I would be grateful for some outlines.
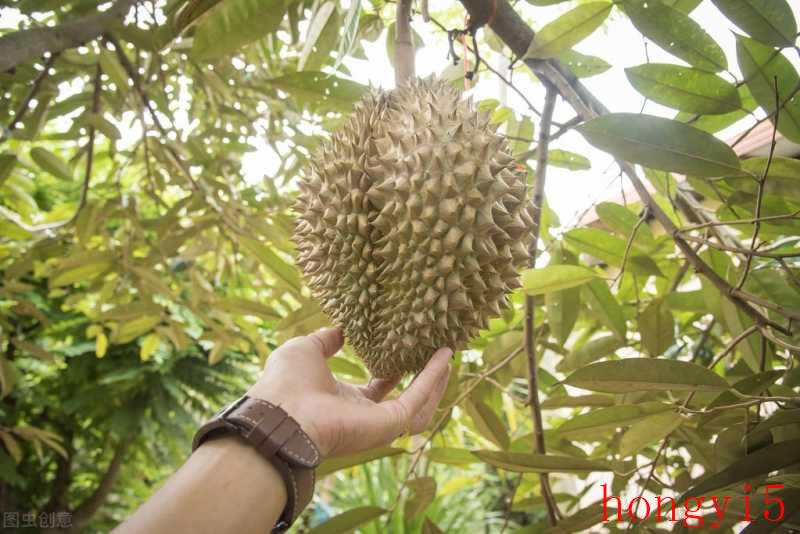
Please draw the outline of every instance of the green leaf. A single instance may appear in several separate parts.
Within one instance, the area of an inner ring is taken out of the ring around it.
[[[49,287],[54,288],[70,285],[79,282],[86,282],[91,281],[105,274],[113,268],[114,264],[114,257],[111,253],[105,252],[87,252],[70,257],[63,261],[51,275],[49,279]]]
[[[727,69],[727,62],[724,52],[716,42],[703,30],[701,26],[684,13],[666,5],[661,0],[623,0],[624,9],[638,30],[668,52],[686,61],[693,66],[714,72]]]
[[[122,138],[121,134],[115,125],[99,114],[90,113],[86,113],[80,117],[80,122],[97,129],[110,140],[118,140]]]
[[[36,165],[46,172],[60,179],[71,181],[73,178],[72,170],[68,164],[55,154],[42,147],[33,147],[30,152],[30,156]]]
[[[263,304],[239,297],[225,297],[217,299],[214,303],[214,307],[221,310],[232,314],[241,315],[248,315],[258,317],[267,320],[278,320],[282,318],[275,310]]]
[[[484,450],[477,450],[472,453],[483,461],[498,468],[510,471],[524,473],[583,473],[597,471],[613,471],[612,467],[605,462],[564,456],[528,453],[503,452]]]
[[[611,292],[605,280],[595,279],[582,288],[583,298],[588,304],[595,318],[605,325],[621,339],[626,339],[627,327],[625,316],[622,307]]]
[[[141,361],[148,361],[157,350],[161,343],[161,337],[157,334],[153,333],[146,336],[142,341],[140,348],[140,352],[139,356]]]
[[[338,37],[340,27],[338,14],[336,10],[336,2],[330,1],[324,3],[319,7],[311,20],[298,63],[298,70],[318,70],[323,65]],[[323,34],[329,34],[333,37],[332,41],[323,37]],[[314,60],[309,62],[313,54]]]
[[[346,112],[367,92],[368,88],[358,83],[321,72],[311,71],[302,71],[271,79],[267,82],[274,87],[287,93],[301,105],[317,112],[335,111]]]
[[[639,224],[640,215],[636,214],[625,206],[610,202],[602,202],[596,205],[595,210],[601,221],[619,236],[627,241],[636,229],[636,234],[632,245],[645,252],[649,252],[658,246],[652,231],[648,224]]]
[[[654,116],[625,113],[616,113],[602,116],[576,127],[590,143],[622,160],[643,165],[650,168],[703,177],[710,177],[742,174],[739,160],[735,153],[728,145],[711,135],[679,122]]]
[[[663,0],[665,5],[672,7],[684,13],[688,14],[692,12],[703,0]]]
[[[794,45],[798,29],[791,7],[785,0],[712,0],[716,7],[728,18],[752,37],[766,44],[778,47],[789,47]]]
[[[424,476],[411,479],[406,484],[409,489],[413,491],[413,495],[406,501],[404,508],[404,516],[407,521],[413,520],[421,515],[436,497],[436,482],[434,478],[429,476]]]
[[[385,514],[388,511],[380,507],[370,506],[365,506],[352,509],[342,513],[313,528],[308,531],[309,534],[343,534],[351,532],[355,529],[368,523]]]
[[[610,393],[625,393],[633,391],[721,391],[729,387],[726,381],[714,372],[696,364],[682,361],[650,358],[629,358],[621,360],[598,362],[577,370],[564,380],[565,384],[589,390]]]
[[[568,372],[574,370],[597,360],[613,354],[617,349],[622,348],[625,344],[617,335],[609,334],[590,340],[583,345],[571,351],[564,358],[557,366],[558,372]]]
[[[579,154],[559,149],[548,150],[548,164],[557,167],[565,168],[571,170],[587,170],[591,168],[591,164],[588,158]]]
[[[545,302],[548,324],[553,335],[560,344],[564,344],[572,331],[577,320],[580,310],[580,286],[568,289],[545,294]],[[559,245],[551,253],[550,265],[572,264],[576,263],[575,257]]]
[[[361,0],[352,0],[344,22],[344,33],[339,43],[336,62],[333,67],[335,70],[340,65],[342,60],[351,52],[356,41],[359,31],[359,23],[361,19],[362,8],[361,4]]]
[[[542,409],[553,409],[571,407],[606,407],[614,405],[614,399],[612,396],[596,394],[591,394],[587,395],[582,395],[570,396],[562,395],[546,398],[541,404]]]
[[[129,78],[127,72],[119,61],[116,54],[106,49],[101,49],[100,53],[98,57],[98,61],[102,70],[116,86],[119,91],[124,91],[128,88]]]
[[[625,250],[627,246],[627,239],[622,239],[602,230],[595,228],[576,228],[564,234],[564,240],[575,248],[592,256],[610,265],[621,266],[625,257]],[[637,274],[660,276],[664,275],[650,257],[635,251],[628,255],[626,269]]]
[[[800,427],[800,408],[796,409],[782,409],[777,411],[767,419],[756,425],[748,434],[748,439],[756,440],[765,435],[773,429],[778,427],[790,425]]]
[[[684,492],[679,501],[683,501],[690,496],[708,495],[709,493],[736,483],[750,481],[755,478],[765,476],[774,471],[800,463],[800,440],[790,440],[762,448],[733,463],[721,471],[704,477],[699,484]]]
[[[661,299],[656,299],[651,302],[642,312],[639,316],[639,327],[642,344],[647,351],[652,356],[659,356],[668,350],[672,345],[674,341],[674,336],[675,322],[673,317],[668,308]]]
[[[633,424],[625,433],[621,438],[619,447],[620,453],[623,457],[635,454],[645,447],[662,439],[669,435],[679,426],[684,422],[683,418],[675,412],[669,411],[648,416]]]
[[[16,155],[8,153],[2,153],[0,156],[0,185],[2,185],[8,177],[16,164],[18,160]]]
[[[525,270],[521,274],[523,289],[526,294],[531,295],[539,295],[580,286],[598,277],[593,270],[584,267],[573,265],[551,265],[542,268]]]
[[[667,64],[649,63],[625,69],[628,79],[637,91],[654,102],[683,111],[699,114],[722,114],[739,110],[742,104],[736,87],[719,76],[699,69]]]
[[[777,77],[777,90],[781,104],[795,91],[800,83],[800,77],[794,67],[784,55],[770,47],[762,44],[755,40],[739,36],[737,40],[737,56],[740,68],[745,78],[748,88],[759,105],[769,114],[773,114],[777,110],[775,80]],[[779,132],[794,142],[800,142],[800,98],[796,93],[793,98],[781,109],[777,127]]]
[[[702,312],[707,310],[707,303],[701,290],[680,292],[671,292],[665,297],[664,302],[668,308],[674,311],[685,312]]]
[[[541,30],[536,33],[528,48],[525,57],[536,58],[547,58],[554,57],[578,43],[595,31],[604,22],[614,5],[607,2],[590,2],[580,5],[544,26]]]
[[[774,156],[769,165],[769,173],[764,185],[764,193],[781,197],[792,198],[800,198],[800,160]],[[767,169],[768,157],[754,157],[743,161],[742,167],[757,177],[762,177]],[[729,183],[733,182],[734,187],[738,190],[753,194],[757,192],[758,185],[748,178],[728,179]]]
[[[502,421],[487,404],[473,396],[464,405],[467,413],[472,420],[479,434],[501,448],[506,449],[509,447],[510,441],[505,425]]]
[[[595,441],[600,439],[599,432],[604,430],[613,429],[630,425],[650,415],[672,410],[672,406],[668,404],[659,402],[646,402],[634,405],[621,405],[596,409],[584,414],[577,415],[569,419],[555,430],[560,436],[571,439],[586,439]]]
[[[429,460],[433,462],[459,466],[468,465],[479,461],[477,457],[469,450],[449,447],[433,447],[426,453]]]
[[[567,50],[559,55],[558,58],[576,77],[581,78],[589,77],[601,74],[611,68],[610,64],[601,58],[594,56],[582,54],[573,50]]]
[[[220,2],[207,12],[196,26],[193,43],[192,53],[198,59],[207,60],[229,56],[242,47],[258,40],[277,30],[280,25],[287,6],[286,0],[227,0]]]
[[[238,238],[242,246],[259,259],[263,265],[279,279],[287,284],[294,291],[299,292],[301,287],[300,279],[297,270],[290,264],[281,258],[269,247],[251,238],[241,236]]]
[[[399,448],[383,447],[352,454],[325,459],[316,470],[316,474],[319,478],[340,470],[367,463],[377,459],[385,458],[395,456],[404,453],[406,450]]]
[[[152,330],[157,325],[161,322],[162,318],[158,315],[144,315],[128,321],[123,322],[115,333],[113,341],[118,344],[125,344]]]

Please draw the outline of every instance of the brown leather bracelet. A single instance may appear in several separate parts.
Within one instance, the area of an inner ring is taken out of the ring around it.
[[[193,440],[192,451],[196,450],[204,441],[213,436],[228,433],[233,433],[242,437],[256,449],[262,456],[276,467],[287,487],[287,504],[277,524],[271,532],[283,532],[293,523],[313,497],[314,483],[314,469],[320,462],[321,458],[317,447],[296,421],[283,409],[265,400],[249,397],[245,395],[222,409],[208,422],[199,429]]]

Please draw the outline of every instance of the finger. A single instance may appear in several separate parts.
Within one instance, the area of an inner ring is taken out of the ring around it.
[[[366,385],[358,387],[359,389],[366,398],[374,402],[379,402],[389,393],[393,390],[400,380],[400,376],[393,378],[374,378]]]
[[[449,364],[449,360],[453,353],[452,349],[446,348],[442,348],[436,351],[425,367],[415,378],[397,400],[402,403],[411,415],[415,414],[421,410],[441,379],[447,372]]]
[[[309,335],[291,339],[283,346],[292,349],[314,354],[324,358],[328,358],[334,355],[343,345],[344,340],[341,328],[323,328]]]
[[[439,405],[448,385],[451,369],[450,365],[448,365],[447,371],[442,377],[422,409],[412,417],[412,421],[410,427],[411,434],[416,434],[425,430]]]

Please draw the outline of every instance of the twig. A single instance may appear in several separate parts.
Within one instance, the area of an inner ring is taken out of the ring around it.
[[[777,259],[800,257],[800,250],[789,252],[771,252],[770,249],[766,250],[757,250],[746,248],[732,246],[716,243],[702,237],[685,235],[681,238],[686,241],[701,243],[716,249],[739,254],[749,257],[753,256]]]
[[[798,83],[796,87],[792,90],[785,100],[777,107],[775,111],[756,121],[751,127],[746,130],[731,144],[731,148],[734,148],[750,134],[754,130],[764,122],[775,117],[779,110],[785,107],[794,97],[800,90],[800,83]]]
[[[544,192],[548,162],[548,148],[551,123],[557,96],[555,89],[551,84],[545,83],[546,93],[540,128],[538,146],[536,176],[532,201],[532,214],[534,222],[533,237],[529,250],[531,268],[535,268],[541,225],[541,217],[544,199]],[[538,391],[538,369],[534,323],[535,315],[535,298],[528,294],[525,299],[525,315],[524,330],[525,348],[527,356],[529,381],[528,396],[533,423],[534,451],[540,454],[546,453],[541,412],[541,407]],[[541,473],[539,478],[543,497],[546,503],[550,524],[556,527],[558,520],[557,505],[552,494],[547,473]]]
[[[775,221],[800,219],[800,210],[797,210],[789,214],[769,216],[767,216],[756,218],[732,220],[730,221],[711,221],[685,226],[679,229],[680,233],[703,229],[711,227],[722,226],[748,225],[758,223],[766,223]]]
[[[760,217],[761,217],[763,196],[768,175],[773,159],[776,146],[777,125],[780,115],[780,100],[777,75],[774,79],[775,99],[776,108],[770,148],[768,159],[763,173],[759,179],[754,217],[755,221],[750,244],[750,250],[755,251],[761,226]],[[740,290],[744,285],[748,276],[752,262],[753,254],[746,256],[741,276],[735,288]]]
[[[48,77],[50,68],[59,54],[60,53],[56,52],[49,55],[44,64],[43,69],[37,76],[30,90],[16,112],[13,119],[7,128],[7,134],[0,138],[0,142],[5,141],[15,129],[18,124],[23,120],[30,108],[30,104],[33,99],[38,93],[44,80]]]
[[[640,227],[646,220],[649,215],[649,210],[646,206],[640,218],[635,225],[627,241],[620,270],[612,283],[612,284],[622,280],[633,242]]]
[[[752,325],[734,338],[725,348],[720,354],[715,357],[707,367],[712,370],[718,363],[735,349],[738,344],[755,332],[759,330],[758,325]],[[693,394],[689,396],[693,398]]]

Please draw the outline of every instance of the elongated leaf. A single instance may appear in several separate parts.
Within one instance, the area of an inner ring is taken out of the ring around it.
[[[564,380],[565,384],[589,390],[611,393],[623,393],[633,391],[663,390],[682,391],[718,391],[727,389],[729,386],[723,378],[704,367],[692,363],[674,360],[646,358],[628,358],[623,360],[598,362],[577,370]]]
[[[8,153],[0,153],[0,185],[2,185],[11,173],[14,167],[17,163],[17,159],[16,155]]]
[[[195,29],[192,52],[196,58],[206,60],[230,55],[242,47],[264,37],[273,32],[279,27],[287,6],[286,0],[226,0],[219,3],[206,13]]]
[[[588,438],[592,440],[600,439],[598,432],[604,430],[613,429],[630,425],[650,415],[672,410],[672,406],[668,404],[659,402],[648,402],[634,405],[620,405],[596,409],[584,414],[578,415],[569,419],[556,429],[557,433],[561,436],[572,439]]]
[[[287,93],[301,105],[317,112],[334,111],[349,111],[352,106],[369,88],[353,81],[314,71],[303,71],[285,75],[268,81],[270,85]]]
[[[676,428],[682,424],[684,420],[681,416],[674,412],[670,411],[648,416],[633,424],[625,433],[621,439],[619,448],[621,456],[628,456],[636,453],[648,445],[657,442],[672,433]]]
[[[525,57],[540,58],[554,57],[573,46],[594,32],[603,22],[611,11],[613,4],[606,2],[590,2],[578,6],[546,25],[537,33],[529,46]]]
[[[300,279],[297,270],[291,265],[281,258],[269,247],[253,239],[246,237],[239,237],[239,240],[243,247],[260,260],[264,267],[274,274],[277,278],[285,283],[293,290],[299,292],[301,285]]]
[[[627,327],[625,316],[622,307],[611,292],[606,281],[597,279],[592,281],[582,288],[583,299],[588,303],[595,318],[605,325],[622,340],[626,339]]]
[[[553,409],[569,407],[606,407],[614,405],[614,398],[608,395],[592,394],[587,395],[582,395],[570,396],[562,395],[546,398],[541,404],[542,409]]]
[[[766,44],[778,47],[794,46],[798,28],[791,8],[786,0],[712,0],[716,7],[727,17],[752,37]]]
[[[571,170],[587,170],[591,168],[591,164],[588,158],[579,154],[559,149],[553,149],[548,152],[548,164],[553,166],[565,168]]]
[[[266,320],[277,320],[282,319],[275,310],[263,304],[239,297],[226,297],[215,300],[214,307],[230,313],[242,315],[250,315],[262,318]]]
[[[114,83],[119,91],[123,91],[128,88],[129,80],[128,74],[120,62],[115,53],[105,49],[101,49],[98,59],[101,69]]]
[[[576,228],[564,234],[564,240],[572,246],[579,250],[597,258],[610,265],[621,266],[625,257],[625,252],[627,245],[627,240],[596,228]],[[626,269],[630,272],[645,275],[664,276],[652,258],[637,251],[632,251],[627,258]]]
[[[742,530],[740,534],[768,534],[782,531],[780,525],[786,525],[787,528],[790,522],[796,526],[800,519],[800,489],[796,488],[790,488],[780,491],[771,490],[769,496],[769,504],[767,509],[753,522],[749,524]],[[791,533],[791,529],[786,529]]]
[[[577,320],[580,310],[580,286],[569,289],[545,294],[545,302],[548,324],[552,333],[559,343],[564,344],[572,331]],[[558,246],[551,253],[551,260],[550,265],[575,264],[577,259],[562,246]]]
[[[773,471],[781,469],[800,463],[800,440],[789,440],[765,447],[754,452],[737,461],[720,471],[703,478],[700,483],[685,492],[679,500],[682,501],[689,496],[707,495],[712,492],[736,483],[745,482],[754,478],[764,476]]]
[[[475,463],[479,461],[477,457],[473,455],[471,451],[464,449],[445,447],[433,447],[427,453],[428,459],[433,462],[460,466]]]
[[[623,0],[624,8],[636,28],[666,51],[686,61],[696,67],[715,72],[728,68],[724,52],[716,42],[703,30],[701,26],[684,13],[666,5],[660,0]]]
[[[553,265],[535,269],[530,269],[522,272],[522,282],[525,293],[529,295],[538,295],[566,289],[579,286],[597,278],[597,274],[589,268],[573,265]]]
[[[594,76],[605,72],[611,68],[610,64],[601,58],[593,56],[582,54],[573,50],[567,50],[558,56],[559,60],[578,78],[582,78]]]
[[[406,451],[400,448],[383,447],[348,455],[325,459],[316,470],[317,477],[322,477],[337,471],[358,465],[364,464],[377,459],[395,456]]]
[[[352,509],[342,513],[332,518],[308,531],[311,534],[342,534],[351,532],[358,527],[366,524],[385,514],[388,511],[380,507],[370,506],[365,506]]]
[[[758,439],[764,436],[773,429],[779,427],[789,425],[798,425],[800,428],[800,408],[798,409],[779,410],[767,419],[758,424],[748,435],[748,439]]]
[[[336,11],[336,2],[329,1],[322,4],[316,12],[310,23],[298,64],[298,70],[304,70],[307,61],[312,52],[315,48],[322,32],[331,16]],[[320,65],[319,64],[314,66],[317,69]]]
[[[633,246],[645,253],[649,253],[658,246],[652,231],[648,224],[638,224],[641,216],[622,205],[610,202],[601,202],[596,206],[595,210],[601,221],[619,236],[627,241],[635,230],[635,237],[633,242]]]
[[[125,322],[120,325],[113,339],[115,343],[122,344],[127,343],[150,331],[161,322],[161,317],[156,315],[145,315]]]
[[[577,127],[590,143],[620,159],[656,169],[703,177],[709,177],[742,174],[740,163],[735,153],[728,145],[709,134],[676,121],[653,116],[625,113],[617,113],[602,116]]]
[[[503,449],[507,449],[510,443],[510,439],[506,430],[505,426],[499,417],[488,405],[476,398],[471,398],[465,405],[466,410],[473,422],[479,434]]]
[[[564,456],[525,453],[503,452],[484,450],[477,450],[472,453],[485,462],[498,468],[515,472],[528,473],[551,473],[555,472],[566,473],[582,473],[594,471],[612,471],[613,469],[608,463]]]
[[[73,179],[73,175],[72,170],[66,162],[53,153],[42,147],[33,147],[30,152],[30,156],[36,165],[46,172],[58,178],[69,181]]]
[[[684,13],[688,14],[692,12],[703,0],[663,0],[665,5],[672,7]]]
[[[573,350],[558,364],[557,369],[560,372],[568,372],[579,368],[590,363],[614,353],[618,349],[624,346],[624,343],[617,335],[609,334],[590,340],[583,345]]]
[[[762,44],[755,40],[743,37],[737,37],[737,55],[740,68],[745,78],[748,88],[759,105],[770,115],[776,111],[776,95],[775,81],[777,77],[777,91],[781,105],[794,92],[800,83],[800,77],[794,67],[782,53],[776,52],[773,48]],[[800,97],[795,94],[793,98],[782,107],[778,120],[778,131],[792,141],[800,142]]]
[[[95,128],[109,139],[113,140],[117,140],[121,139],[121,134],[117,127],[112,123],[99,114],[87,113],[80,117],[80,121]]]
[[[412,520],[420,516],[436,497],[436,482],[434,478],[429,476],[413,478],[407,482],[407,487],[413,491],[413,495],[405,502],[404,516],[406,520]]]
[[[658,356],[664,353],[673,343],[675,335],[675,321],[670,311],[661,299],[656,299],[649,304],[642,312],[639,316],[639,327],[642,343],[649,354],[653,356]]]
[[[111,253],[103,252],[88,252],[71,257],[64,261],[50,277],[49,284],[51,288],[66,286],[78,282],[84,282],[91,281],[109,272],[114,267],[114,257]]]
[[[683,111],[699,114],[724,114],[740,109],[741,103],[737,87],[716,75],[699,69],[667,64],[649,63],[625,69],[627,77],[636,90],[654,102]]]
[[[340,65],[342,60],[350,53],[356,43],[356,39],[359,33],[359,23],[361,19],[362,8],[361,4],[361,0],[353,0],[350,4],[344,23],[344,33],[339,43],[339,47],[337,53],[337,57],[333,67],[335,70]]]

